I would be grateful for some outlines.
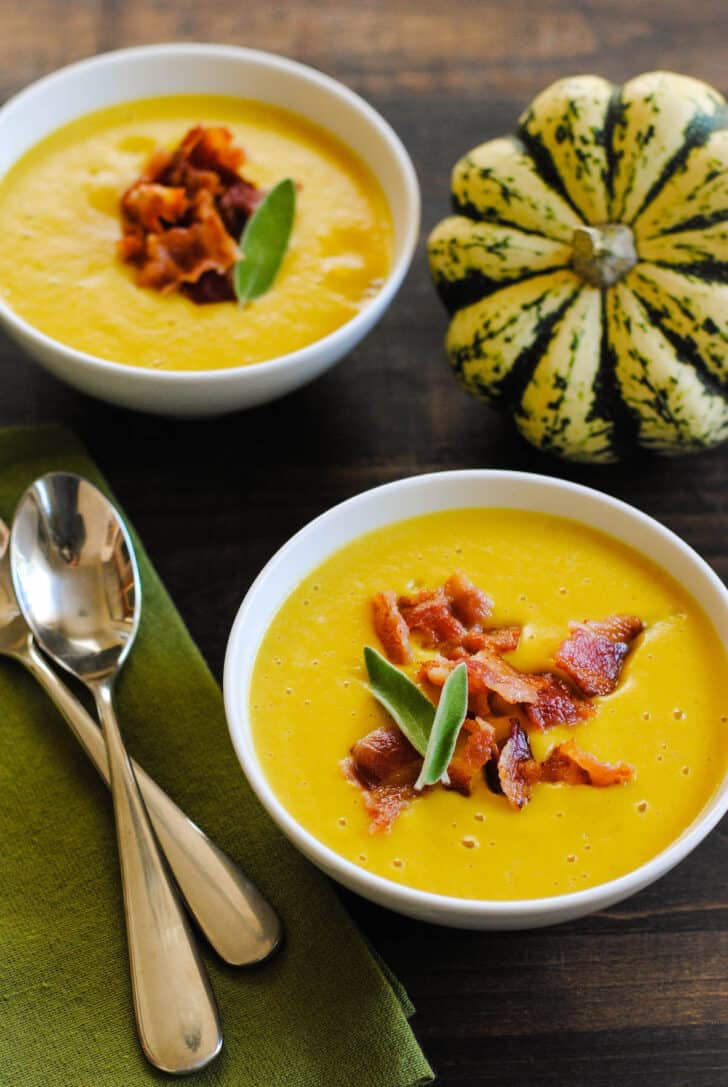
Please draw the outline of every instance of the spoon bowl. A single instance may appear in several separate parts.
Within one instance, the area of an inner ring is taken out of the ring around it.
[[[26,493],[13,526],[13,579],[18,601],[25,614],[33,616],[34,632],[51,656],[86,683],[112,674],[125,660],[137,633],[141,607],[139,576],[127,529],[108,500],[88,481],[69,473],[54,473],[38,480]]]

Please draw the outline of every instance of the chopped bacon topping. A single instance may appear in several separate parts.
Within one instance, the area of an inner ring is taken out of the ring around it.
[[[462,660],[485,649],[498,653],[506,653],[511,652],[518,648],[521,631],[520,627],[512,626],[503,628],[495,628],[487,631],[469,630],[458,643],[442,645],[439,650],[442,656],[450,660]]]
[[[500,788],[513,808],[520,810],[528,803],[531,793],[531,784],[536,778],[536,764],[532,754],[526,733],[517,718],[512,718],[510,735],[500,753],[497,765]]]
[[[473,719],[466,719],[457,740],[456,747],[448,768],[450,787],[466,795],[470,795],[473,778],[498,751],[493,726],[479,717]]]
[[[342,768],[347,779],[362,790],[365,806],[370,819],[370,832],[389,830],[398,816],[417,796],[413,786],[418,776],[423,760],[399,729],[395,727],[384,727],[372,731],[352,746],[350,758],[343,761]]]
[[[517,626],[512,626],[501,628],[497,628],[486,631],[469,631],[462,640],[462,647],[470,653],[476,653],[484,649],[488,649],[498,653],[507,653],[517,650],[520,640],[521,628]]]
[[[561,644],[554,658],[557,665],[570,676],[584,694],[588,696],[605,695],[611,693],[616,688],[624,661],[629,650],[629,644],[643,629],[643,622],[637,617],[616,615],[600,622],[592,621],[581,624],[573,624],[570,636]]]
[[[389,659],[396,664],[403,664],[408,663],[411,657],[409,641],[409,629],[398,607],[396,594],[390,590],[376,593],[372,601],[375,631]]]
[[[342,760],[341,766],[346,778],[361,790],[366,811],[370,818],[369,833],[388,832],[399,815],[418,795],[412,786],[407,784],[367,784],[359,775],[353,757]]]
[[[455,615],[443,588],[432,590],[424,590],[410,597],[400,597],[399,606],[408,628],[419,633],[425,645],[433,647],[446,642],[457,642],[466,634],[466,629]]]
[[[121,260],[137,267],[137,285],[153,288],[165,293],[180,289],[197,303],[235,299],[231,276],[232,267],[240,257],[237,241],[248,218],[264,195],[238,173],[245,153],[234,144],[232,135],[227,128],[199,126],[190,130],[174,152],[158,151],[153,154],[142,176],[127,189],[121,200],[123,236],[117,247]]]
[[[591,702],[582,698],[560,678],[551,674],[545,674],[542,678],[548,682],[539,690],[536,702],[524,705],[524,711],[530,724],[542,731],[559,724],[566,725],[573,725],[594,715],[596,709]]]
[[[539,779],[548,782],[563,782],[574,785],[589,785],[597,787],[605,787],[617,784],[623,784],[634,779],[635,775],[634,768],[629,764],[621,762],[616,764],[603,763],[593,755],[582,750],[577,746],[575,740],[571,739],[554,747],[539,768]]]
[[[154,182],[138,181],[128,189],[123,198],[125,212],[130,219],[137,222],[145,231],[159,233],[165,229],[165,224],[175,223],[183,217],[190,205],[185,188],[166,186]]]
[[[214,207],[209,193],[203,191],[196,200],[195,204],[198,220],[187,226],[174,226],[160,234],[148,233],[146,237],[145,259],[137,274],[137,284],[167,293],[187,283],[195,283],[203,274],[213,272],[223,277],[239,257],[238,247],[225,229]]]
[[[369,790],[365,790],[363,794],[365,807],[370,819],[370,834],[379,831],[389,831],[401,812],[411,804],[418,796],[412,786],[406,785],[376,786]]]
[[[355,769],[361,780],[370,785],[377,784],[391,785],[414,784],[422,765],[422,758],[400,730],[396,726],[378,728],[372,731],[352,746],[351,753]]]
[[[419,665],[418,680],[432,686],[429,692],[435,702],[447,679],[460,662],[465,662],[468,679],[468,714],[460,732],[448,770],[448,787],[470,796],[474,776],[482,770],[491,791],[504,794],[512,807],[520,811],[529,801],[533,784],[543,781],[604,787],[633,780],[635,770],[628,763],[607,764],[577,747],[573,740],[556,745],[541,765],[533,757],[524,725],[543,731],[557,725],[576,725],[597,713],[591,697],[615,690],[630,644],[644,627],[636,616],[614,615],[604,620],[570,624],[570,634],[556,652],[555,663],[570,679],[549,672],[538,674],[520,671],[503,658],[519,647],[520,627],[483,628],[493,609],[493,601],[464,574],[456,570],[442,586],[398,597],[391,591],[377,593],[372,602],[375,630],[391,661],[402,665],[412,660],[411,632],[416,632],[420,644],[434,648],[438,655]],[[376,729],[354,745],[346,774],[363,789],[372,830],[390,827],[400,812],[418,795],[413,788],[424,760],[397,728]]]
[[[542,676],[519,672],[496,652],[484,650],[479,654],[465,658],[470,693],[483,692],[495,692],[511,705],[536,702],[543,687],[549,682]],[[420,669],[420,679],[426,680],[436,686],[443,686],[449,674],[457,665],[458,661],[440,658],[424,662]]]
[[[492,611],[493,601],[461,571],[456,571],[438,588],[421,590],[398,598],[391,591],[377,593],[374,598],[375,626],[387,654],[394,663],[405,663],[409,660],[410,646],[399,620],[400,616],[407,630],[416,632],[422,644],[430,648],[435,648],[451,659],[461,658],[485,648],[498,652],[509,652],[517,647],[520,634],[518,627],[487,631],[482,630],[482,624]]]
[[[480,626],[491,613],[494,605],[492,599],[481,590],[461,571],[455,571],[446,581],[444,587],[444,593],[451,605],[453,613],[467,629]]]

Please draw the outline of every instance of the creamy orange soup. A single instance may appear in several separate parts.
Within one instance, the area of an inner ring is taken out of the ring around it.
[[[378,291],[390,270],[392,227],[388,204],[374,175],[354,153],[328,133],[295,114],[254,101],[208,96],[176,96],[133,102],[90,114],[54,132],[28,152],[0,182],[0,296],[21,317],[54,339],[101,358],[141,367],[180,370],[218,369],[260,362],[298,349],[325,336],[355,316]],[[266,294],[243,308],[231,302],[199,306],[178,293],[166,295],[134,285],[134,269],[116,259],[116,245],[120,235],[119,199],[128,186],[138,178],[155,148],[173,148],[194,124],[226,125],[247,154],[243,175],[264,190],[287,176],[298,184],[296,216],[291,240],[275,284]]]
[[[629,872],[658,853],[688,827],[720,785],[728,760],[728,661],[715,630],[695,601],[662,568],[612,538],[565,519],[514,511],[465,509],[404,521],[362,537],[332,556],[298,586],[272,621],[257,656],[250,696],[254,740],[264,771],[281,802],[318,839],[355,864],[399,883],[452,896],[494,899],[551,896],[590,887]],[[346,780],[339,764],[357,739],[390,719],[368,690],[362,655],[363,645],[377,645],[369,602],[377,590],[438,586],[459,567],[496,600],[492,625],[521,624],[521,645],[506,658],[523,671],[547,671],[571,620],[600,619],[617,612],[639,615],[648,627],[631,649],[616,692],[597,700],[597,716],[572,728],[561,726],[529,734],[534,755],[542,760],[553,745],[573,736],[580,747],[609,762],[627,761],[637,771],[634,782],[609,788],[537,783],[529,805],[517,813],[478,776],[470,798],[437,786],[404,810],[388,833],[371,833],[359,789]]]

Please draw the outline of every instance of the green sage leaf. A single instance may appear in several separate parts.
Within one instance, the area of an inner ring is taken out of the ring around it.
[[[237,299],[241,304],[259,297],[267,291],[273,284],[289,242],[295,213],[296,192],[293,180],[286,178],[274,186],[246,223],[240,241],[242,257],[233,267],[233,282]]]
[[[428,743],[435,718],[435,707],[417,685],[411,681],[405,673],[391,664],[374,648],[367,646],[363,650],[371,690],[375,697],[394,719],[398,726],[415,749],[424,756],[428,748]]]
[[[458,735],[466,715],[468,698],[468,678],[465,663],[461,662],[450,674],[442,690],[425,753],[423,766],[415,786],[416,791],[442,780],[446,780],[447,768],[452,757]]]

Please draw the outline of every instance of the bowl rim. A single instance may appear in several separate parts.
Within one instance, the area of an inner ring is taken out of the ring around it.
[[[307,523],[274,553],[251,584],[239,608],[229,635],[224,662],[223,691],[229,734],[245,776],[266,811],[298,849],[332,877],[363,896],[404,912],[432,919],[445,924],[458,918],[548,924],[588,913],[633,894],[668,872],[700,843],[728,811],[728,789],[724,789],[726,776],[691,824],[655,856],[622,875],[582,890],[531,899],[496,899],[466,898],[423,890],[388,879],[354,864],[313,835],[288,811],[269,784],[257,756],[250,728],[248,705],[250,681],[242,698],[236,680],[238,662],[246,652],[252,655],[249,681],[265,630],[252,649],[246,650],[246,623],[266,585],[276,574],[279,566],[327,522],[386,492],[413,487],[425,487],[438,480],[448,479],[453,483],[475,479],[533,483],[558,491],[599,500],[607,508],[627,514],[677,548],[728,606],[728,589],[707,562],[676,533],[636,507],[599,490],[556,477],[506,469],[454,469],[409,476],[370,488],[334,505]],[[374,528],[363,528],[349,540],[319,555],[312,570],[342,547]],[[382,528],[409,516],[389,518],[375,528]],[[589,525],[576,514],[571,520]],[[668,566],[660,566],[673,576]],[[728,642],[721,640],[728,653]]]
[[[294,351],[252,364],[210,370],[200,369],[179,371],[132,366],[74,348],[41,331],[17,313],[0,297],[0,318],[42,352],[49,352],[82,369],[130,374],[141,383],[163,382],[188,386],[203,379],[210,384],[221,383],[264,367],[267,374],[300,368],[313,361],[323,352],[334,352],[362,327],[365,335],[373,307],[385,308],[397,292],[409,268],[418,244],[421,218],[421,194],[416,172],[408,151],[390,123],[360,95],[341,82],[311,66],[278,54],[242,46],[200,42],[162,42],[108,51],[68,64],[37,79],[10,97],[0,108],[0,124],[31,101],[77,73],[92,72],[97,68],[146,58],[151,61],[160,56],[225,57],[242,63],[255,61],[275,70],[287,72],[322,89],[364,117],[392,151],[404,183],[408,213],[401,249],[380,289],[356,314],[330,333]],[[138,100],[121,97],[117,103]],[[9,169],[18,162],[22,155],[15,158]],[[92,104],[85,113],[95,112]],[[27,150],[31,150],[40,141],[35,141]]]

